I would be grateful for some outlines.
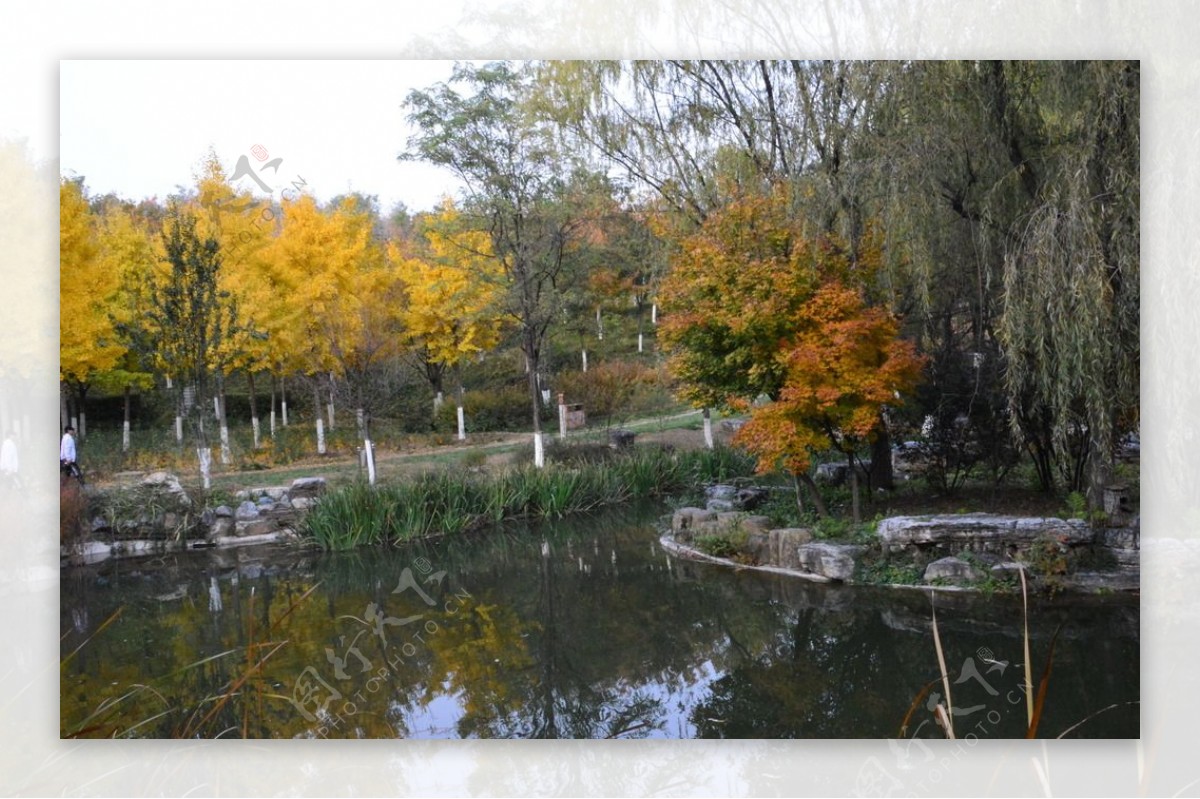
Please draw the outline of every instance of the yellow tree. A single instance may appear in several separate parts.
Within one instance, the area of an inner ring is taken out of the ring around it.
[[[325,453],[325,431],[320,412],[319,378],[340,369],[339,357],[352,349],[363,328],[362,299],[355,293],[362,288],[355,275],[372,259],[369,227],[351,207],[343,206],[328,212],[322,210],[311,195],[283,201],[281,230],[267,253],[267,280],[276,299],[272,313],[262,320],[272,345],[270,351],[282,373],[301,373],[311,377],[318,453]]]
[[[494,348],[499,340],[501,318],[496,308],[501,292],[502,269],[492,250],[489,233],[464,227],[461,215],[450,200],[446,200],[425,231],[428,257],[405,257],[395,243],[390,246],[390,255],[398,267],[406,287],[407,307],[404,316],[406,342],[435,393],[435,412],[442,402],[445,374],[467,359]],[[458,405],[459,439],[465,438],[462,398],[463,393],[460,379],[457,393]]]
[[[229,459],[228,423],[225,411],[225,377],[236,369],[244,369],[248,382],[253,440],[256,448],[261,440],[254,373],[271,367],[270,341],[264,333],[258,319],[269,314],[274,298],[267,280],[266,251],[277,226],[278,213],[268,200],[256,198],[248,192],[235,191],[215,154],[210,151],[198,170],[196,194],[192,203],[198,218],[198,232],[204,236],[211,236],[219,243],[223,261],[220,287],[237,300],[245,319],[245,328],[223,344],[217,376],[217,413],[221,431],[222,457],[227,463]]]
[[[78,404],[78,432],[81,437],[86,436],[86,416],[83,405],[88,389],[98,375],[114,368],[127,351],[118,341],[109,314],[109,308],[118,287],[118,274],[109,269],[101,255],[97,220],[88,205],[81,182],[63,179],[60,184],[60,378]]]
[[[108,311],[110,320],[125,351],[115,365],[97,376],[96,383],[107,390],[124,393],[124,415],[122,437],[122,450],[129,450],[131,433],[131,392],[136,389],[147,390],[154,386],[152,370],[159,366],[145,341],[142,319],[147,307],[147,291],[154,279],[155,266],[163,256],[148,231],[123,203],[109,202],[102,209],[99,222],[99,257],[102,269],[108,274],[115,275],[118,284]]]

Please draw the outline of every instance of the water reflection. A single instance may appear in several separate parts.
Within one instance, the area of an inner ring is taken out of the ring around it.
[[[63,572],[63,655],[94,634],[79,620],[106,618],[121,606],[119,619],[86,644],[62,672],[62,731],[90,735],[134,735],[231,734],[264,737],[744,738],[893,737],[915,696],[938,673],[929,628],[929,600],[920,594],[812,584],[779,576],[677,560],[661,550],[648,523],[661,509],[637,508],[599,518],[507,530],[481,538],[335,555],[267,549],[196,553],[149,562],[121,561]],[[1041,733],[1052,736],[1110,704],[1138,699],[1138,620],[1136,604],[1126,600],[1058,601],[1036,606],[1032,619],[1034,674],[1040,674],[1051,634],[1062,623]],[[954,684],[955,725],[972,725],[980,737],[1020,737],[1024,723],[1020,605],[1008,599],[940,596],[939,623]],[[1138,735],[1136,705],[1098,715],[1075,733],[1099,738]],[[919,709],[908,733],[937,738],[940,732]],[[219,706],[200,730],[196,708]],[[154,688],[111,703],[135,684]],[[236,683],[236,697],[220,699]]]

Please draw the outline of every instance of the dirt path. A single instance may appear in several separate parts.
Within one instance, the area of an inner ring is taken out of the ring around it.
[[[485,466],[499,468],[508,464],[514,451],[529,444],[531,433],[479,434],[488,440],[401,450],[376,450],[376,473],[382,478],[417,474],[460,461],[470,452],[479,451],[486,453]],[[335,480],[356,478],[360,470],[358,459],[354,455],[340,454],[305,458],[285,465],[253,470],[215,473],[212,479],[215,488],[229,489],[252,485],[282,484],[298,477],[321,475]],[[631,421],[619,427],[637,432],[638,441],[668,444],[679,449],[694,449],[704,446],[702,430],[698,426],[700,416],[698,410],[657,417],[649,417]],[[147,472],[120,472],[94,484],[99,488],[127,485],[136,481]],[[590,429],[569,433],[568,438],[579,440],[598,439],[606,435],[602,429]],[[726,443],[731,435],[715,422],[714,436],[718,442]],[[544,431],[547,438],[556,437],[556,431]],[[697,429],[690,429],[692,419]]]

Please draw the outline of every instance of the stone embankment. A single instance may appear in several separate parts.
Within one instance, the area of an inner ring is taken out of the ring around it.
[[[820,582],[895,584],[899,575],[910,585],[995,589],[1016,588],[1021,570],[1035,587],[1094,592],[1139,590],[1140,532],[1138,519],[1120,526],[1094,526],[1077,519],[1013,517],[982,513],[893,517],[879,521],[873,534],[860,534],[851,541],[817,540],[808,528],[775,528],[768,517],[752,513],[763,495],[756,490],[717,486],[709,488],[707,508],[686,507],[675,511],[663,543],[681,553],[744,567],[765,568]]]
[[[78,540],[62,546],[63,563],[90,563],[113,557],[149,554],[195,548],[240,546],[298,539],[297,529],[304,515],[325,492],[326,482],[323,477],[299,478],[287,486],[251,488],[238,491],[232,496],[238,502],[199,507],[173,474],[156,472],[146,476],[136,485],[91,496],[85,532]]]

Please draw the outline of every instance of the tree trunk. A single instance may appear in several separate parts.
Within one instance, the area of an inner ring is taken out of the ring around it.
[[[529,391],[531,400],[535,467],[540,468],[544,467],[544,451],[540,423],[539,383],[538,377],[540,354],[538,350],[533,331],[527,330],[524,335],[524,350]]]
[[[819,517],[826,517],[829,515],[818,487],[810,475],[806,472],[802,472],[797,476],[808,488]]]
[[[879,488],[890,490],[894,490],[894,474],[891,453],[891,446],[890,437],[887,425],[881,413],[875,431],[875,437],[871,443],[871,467],[869,475],[868,486],[872,491]]]
[[[220,445],[221,464],[228,465],[231,461],[231,455],[229,441],[229,436],[226,412],[226,398],[224,376],[218,376],[218,390],[217,403]]]
[[[326,454],[326,447],[325,434],[321,410],[321,401],[318,382],[314,376],[313,385],[313,405],[317,442],[318,455],[322,455]]]
[[[272,372],[271,377],[270,412],[269,417],[269,424],[270,436],[274,437],[276,429],[276,404],[277,398],[276,377]]]
[[[124,388],[124,399],[122,439],[122,452],[128,452],[130,445],[130,425],[131,415],[130,411],[131,401],[131,390],[128,384]]]
[[[334,401],[335,377],[332,371],[329,375],[329,398],[327,408],[329,430],[332,431],[335,425],[335,412]]]
[[[463,386],[460,384],[457,391],[457,409],[458,441],[465,441],[466,437],[465,432],[464,390]]]
[[[848,453],[848,461],[849,475],[852,497],[852,522],[857,525],[861,522],[860,492],[858,475],[859,469],[853,452]]]
[[[597,307],[596,312],[597,338],[602,341],[604,333],[602,318],[602,312],[600,307]]]
[[[253,369],[247,369],[247,377],[252,426],[253,448],[258,449],[260,445],[260,431],[259,418],[257,408],[257,402]]]
[[[704,439],[706,448],[710,449],[714,449],[715,445],[713,434],[712,423],[710,409],[706,407],[702,411]]]
[[[280,380],[281,417],[281,420],[283,427],[287,427],[289,423],[288,409],[286,393],[286,378],[281,375]]]
[[[803,497],[802,485],[798,475],[794,472],[792,472],[792,477],[796,503],[800,516],[803,517],[805,513],[805,507]]]

